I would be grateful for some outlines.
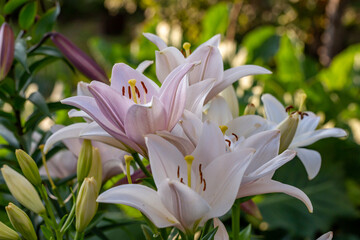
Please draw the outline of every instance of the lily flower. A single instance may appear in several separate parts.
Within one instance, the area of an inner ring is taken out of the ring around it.
[[[235,153],[226,153],[224,141],[220,142],[218,136],[222,137],[221,132],[217,127],[210,124],[204,124],[205,129],[218,129],[210,132],[212,138],[205,139],[208,143],[214,140],[207,148],[198,148],[190,155],[185,156],[173,145],[161,137],[153,134],[147,136],[146,139],[154,180],[157,187],[157,191],[142,185],[129,184],[113,188],[101,194],[98,198],[98,202],[123,204],[137,208],[141,211],[159,228],[173,226],[188,234],[192,234],[209,219],[215,218],[215,225],[219,226],[217,236],[227,236],[226,230],[220,220],[216,219],[226,213],[231,207],[235,200],[238,188],[246,168],[251,160],[254,150],[250,148],[244,149]]]
[[[146,157],[147,151],[144,138],[146,134],[154,133],[160,130],[171,130],[180,118],[185,107],[186,91],[186,74],[192,69],[195,64],[184,64],[179,66],[169,74],[160,88],[152,81],[138,71],[124,64],[115,64],[113,68],[111,82],[110,86],[99,82],[93,81],[88,87],[91,96],[77,96],[68,98],[62,101],[62,103],[72,105],[79,108],[88,114],[103,129],[113,137],[121,142],[125,148],[122,149],[129,152],[135,151]]]
[[[156,53],[156,71],[158,79],[162,82],[169,73],[178,66],[185,63],[200,61],[200,65],[189,73],[189,79],[190,87],[195,88],[189,91],[199,92],[202,90],[208,93],[204,102],[206,103],[223,90],[239,79],[249,75],[264,74],[268,74],[272,73],[268,70],[259,66],[251,65],[244,65],[229,69],[224,71],[222,57],[218,47],[220,42],[220,34],[216,35],[198,47],[194,52],[190,54],[190,44],[185,42],[184,47],[186,54],[186,58],[176,47],[168,47],[164,41],[156,35],[149,33],[144,33],[144,36],[156,45],[159,49]],[[204,90],[205,86],[201,86],[197,84],[208,85],[201,82],[206,81],[209,79],[215,79],[215,82],[209,90]]]
[[[303,147],[310,145],[316,142],[321,139],[331,137],[344,137],[348,135],[343,129],[337,128],[332,128],[316,130],[320,120],[320,117],[316,116],[313,112],[307,112],[302,113],[302,116],[299,116],[299,120],[296,132],[288,148],[296,151],[299,158],[305,167],[307,173],[310,180],[314,178],[318,173],[320,169],[321,163],[321,156],[317,151],[304,148]],[[266,117],[271,127],[274,128],[278,125],[285,119],[289,116],[285,108],[276,98],[269,94],[264,94],[261,98],[263,102],[265,110]]]
[[[1,26],[0,31],[0,81],[3,80],[9,71],[11,67],[13,61],[14,55],[14,46],[15,42],[14,38],[14,34],[9,24],[5,23],[4,22]]]

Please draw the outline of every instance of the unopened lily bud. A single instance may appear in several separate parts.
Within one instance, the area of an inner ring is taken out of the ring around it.
[[[280,123],[278,124],[277,129],[279,129],[281,134],[280,141],[279,153],[281,153],[287,149],[291,143],[295,135],[297,128],[299,120],[299,116],[298,112],[294,112],[296,113],[290,115],[284,120]]]
[[[33,225],[30,219],[27,214],[18,207],[12,203],[9,203],[7,207],[5,207],[8,217],[11,223],[16,230],[16,231],[20,233],[24,239],[29,240],[37,240],[37,236],[34,229]]]
[[[15,198],[19,202],[24,206],[30,210],[38,214],[44,213],[45,209],[39,196],[33,185],[23,176],[5,164],[1,170],[1,171],[5,181],[11,193]]]
[[[87,177],[90,171],[92,163],[92,145],[90,140],[85,139],[83,142],[82,147],[80,153],[78,157],[77,168],[77,178],[79,183],[80,183],[85,179],[83,178]]]
[[[55,33],[55,32],[51,34],[51,38],[53,42],[66,58],[81,72],[90,79],[100,81],[109,84],[108,78],[104,70],[92,59],[68,39],[60,33]]]
[[[1,26],[0,31],[0,81],[3,80],[9,71],[11,67],[14,57],[14,34],[9,24],[5,23],[4,22]]]
[[[6,225],[4,223],[0,222],[0,239],[3,240],[20,240],[20,237],[17,232],[16,232],[12,229]]]
[[[256,108],[254,104],[250,103],[246,106],[246,107],[244,111],[244,115],[254,115],[256,111]]]
[[[258,207],[254,201],[250,199],[250,200],[247,201],[240,204],[241,210],[242,210],[246,213],[260,220],[264,219],[263,218],[260,211]]]
[[[94,177],[95,181],[96,180],[98,187],[98,192],[99,192],[101,188],[102,178],[102,163],[100,153],[98,148],[93,148],[92,158],[92,162],[90,171],[88,175],[88,177]]]
[[[83,232],[88,225],[91,221],[95,214],[97,210],[98,202],[97,204],[96,200],[98,196],[98,189],[96,180],[92,177],[90,178],[85,178],[80,188],[78,196],[76,202],[76,229],[79,233]]]
[[[36,186],[40,186],[41,184],[41,178],[39,172],[39,170],[35,162],[27,153],[20,149],[17,149],[15,153],[20,166],[22,171],[24,175],[32,184]]]

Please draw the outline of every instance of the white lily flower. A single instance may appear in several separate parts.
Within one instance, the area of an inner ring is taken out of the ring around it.
[[[146,139],[154,180],[158,190],[156,191],[142,185],[123,185],[110,189],[99,196],[98,202],[125,204],[136,208],[143,212],[157,227],[163,227],[174,226],[186,233],[193,233],[208,220],[224,215],[231,207],[236,197],[238,188],[241,182],[244,173],[254,152],[252,148],[246,148],[233,153],[227,153],[220,128],[205,122],[203,134],[207,136],[201,136],[200,142],[204,141],[191,155],[185,156],[173,145],[158,135],[148,135]],[[217,236],[226,236],[226,230],[219,220],[215,219],[215,225],[219,226]],[[205,144],[210,144],[204,149]]]
[[[332,128],[316,130],[319,123],[320,117],[316,116],[313,112],[305,112],[305,116],[304,114],[303,117],[299,117],[299,121],[295,135],[293,139],[288,148],[296,151],[299,158],[305,167],[308,175],[309,179],[313,179],[318,173],[320,169],[321,163],[321,156],[317,151],[304,148],[303,147],[310,145],[321,139],[331,137],[344,137],[348,135],[343,129],[337,128]],[[288,117],[288,113],[287,113],[285,108],[276,98],[269,94],[264,94],[261,98],[264,105],[266,117],[271,127],[274,128],[285,119]]]

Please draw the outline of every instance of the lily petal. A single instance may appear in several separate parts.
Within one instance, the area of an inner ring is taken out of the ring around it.
[[[200,48],[204,46],[209,45],[216,47],[218,47],[220,43],[221,37],[221,35],[219,34],[217,34],[215,35],[211,38],[205,42],[198,46],[198,48]]]
[[[209,106],[206,116],[205,114],[205,119],[215,123],[219,126],[221,125],[225,125],[233,119],[231,111],[227,103],[224,98],[220,96],[215,96],[210,103],[210,108]]]
[[[195,150],[195,146],[187,139],[179,136],[174,135],[171,133],[167,131],[158,131],[157,130],[156,135],[160,136],[173,145],[183,154],[183,156],[189,155]]]
[[[309,211],[309,212],[313,212],[313,207],[310,200],[306,194],[304,192],[297,188],[290,185],[284,184],[277,181],[265,178],[262,178],[258,180],[241,186],[237,195],[237,198],[262,194],[268,193],[281,192],[294,197],[300,200],[305,204]]]
[[[329,232],[324,234],[317,239],[318,240],[332,240],[333,238],[333,232],[331,231]]]
[[[227,232],[226,228],[219,218],[214,218],[213,221],[214,227],[218,227],[217,231],[214,237],[214,240],[228,240],[229,238],[229,236]]]
[[[148,60],[144,60],[146,61],[141,62],[136,69],[136,71],[141,72],[139,73],[143,73],[152,63],[153,65],[153,61]]]
[[[222,155],[211,162],[203,171],[203,175],[205,179],[207,187],[202,194],[211,207],[211,211],[207,214],[207,218],[219,217],[226,213],[232,206],[236,198],[237,192],[233,189],[238,189],[246,169],[249,164],[255,150],[253,149],[243,149],[243,150]]]
[[[201,220],[210,209],[209,204],[196,192],[192,189],[186,185],[178,181],[170,180],[166,180],[159,186],[158,191],[162,202],[166,207],[172,215],[176,216],[179,221],[184,228],[191,231],[196,230],[191,228],[193,228],[196,222],[200,222]]]
[[[185,63],[185,59],[181,52],[176,48],[174,47],[168,47],[160,51],[156,51],[155,53],[156,61],[156,73],[158,80],[162,83],[163,83],[167,76],[178,66]]]
[[[321,165],[321,155],[316,151],[303,148],[296,148],[294,149],[297,153],[297,155],[303,164],[307,172],[309,180],[313,179],[318,173],[320,169]]]
[[[231,111],[233,118],[235,118],[239,116],[239,105],[238,100],[234,87],[231,85],[229,86],[219,93],[219,95],[225,99]]]
[[[258,66],[252,65],[245,65],[241,66],[229,69],[224,72],[223,78],[211,91],[205,101],[205,103],[206,103],[219,93],[236,81],[241,78],[250,75],[266,74],[270,74],[272,73],[268,70],[264,68]]]
[[[198,144],[199,138],[201,135],[203,123],[202,122],[195,114],[189,111],[185,110],[183,114],[182,118],[180,122],[181,127],[182,127],[185,134],[192,143],[192,144],[196,146]]]
[[[255,115],[246,115],[237,118],[231,121],[227,124],[228,130],[226,131],[227,135],[231,135],[233,133],[240,137],[242,136],[246,138],[257,133],[261,132],[265,130],[271,129],[271,128],[268,123],[265,119],[259,116]]]
[[[269,94],[266,94],[262,95],[261,99],[264,105],[266,117],[269,120],[278,124],[284,120],[288,115],[283,106],[276,98]]]
[[[298,136],[294,139],[289,147],[290,148],[307,146],[321,139],[331,137],[343,137],[347,136],[347,132],[342,129],[338,128],[330,128],[328,129],[322,129],[305,133]]]
[[[155,44],[159,49],[160,50],[164,50],[162,49],[167,48],[167,44],[159,37],[158,36],[151,33],[143,33],[144,36],[149,40]]]
[[[111,203],[122,204],[130,206],[135,208],[139,210],[147,216],[156,226],[160,228],[172,226],[176,225],[178,221],[166,208],[162,203],[160,198],[156,191],[150,188],[146,187],[142,185],[134,184],[128,184],[112,188],[106,191],[99,196],[97,200],[98,202],[107,203]]]
[[[320,119],[320,117],[316,116],[314,113],[310,112],[306,112],[307,116],[304,116],[304,118],[299,120],[299,121],[295,135],[295,137],[307,132],[314,131],[317,127],[319,123]]]
[[[87,123],[88,121],[88,123],[93,121],[93,119],[85,112],[81,110],[80,111],[73,109],[72,109],[68,112],[68,116],[71,118],[75,117],[79,117],[83,118]]]

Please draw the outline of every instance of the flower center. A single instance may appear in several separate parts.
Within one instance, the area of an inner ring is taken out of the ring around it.
[[[184,158],[185,162],[186,160],[187,166],[187,175],[188,185],[191,189],[191,171],[192,163],[194,159],[195,158],[191,155],[186,155]]]
[[[138,92],[136,85],[135,87],[136,83],[136,79],[130,79],[128,82],[130,86],[131,90],[131,95],[129,91],[129,93],[130,97],[129,95],[130,99],[132,94],[133,100],[136,104],[138,103],[137,94],[138,93],[139,95],[139,90]]]
[[[185,55],[186,59],[191,53],[190,50],[191,44],[189,42],[185,42],[183,45],[183,49],[185,50]]]

